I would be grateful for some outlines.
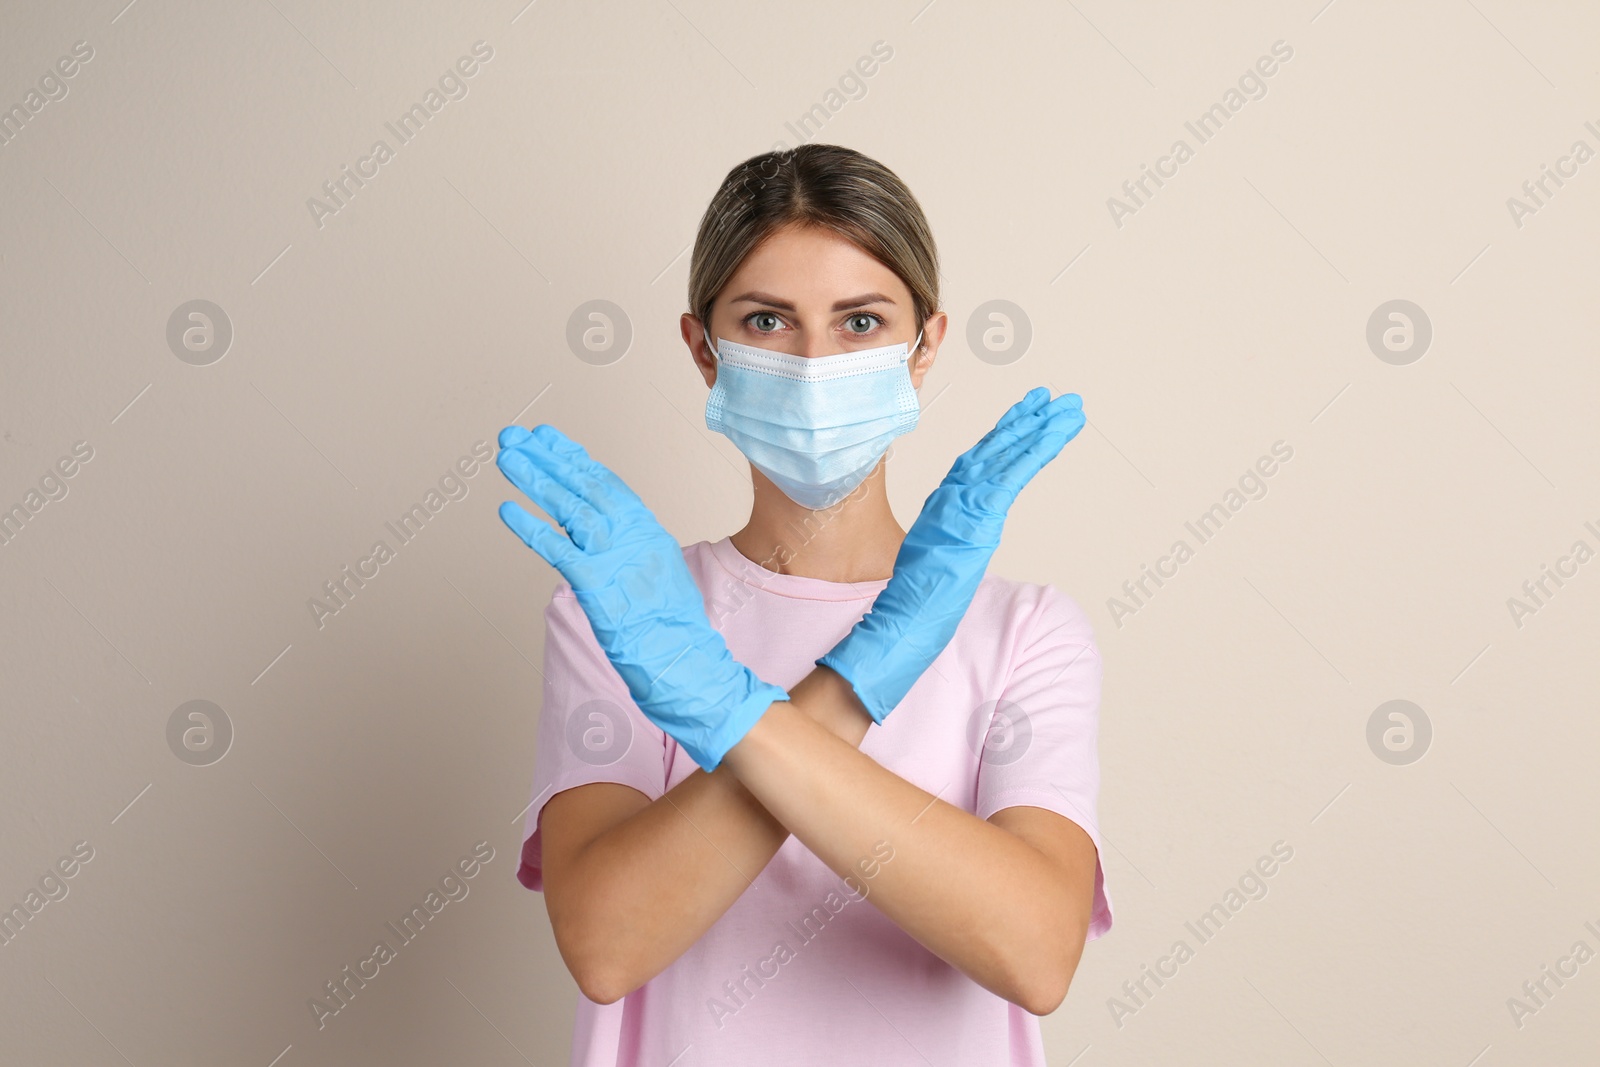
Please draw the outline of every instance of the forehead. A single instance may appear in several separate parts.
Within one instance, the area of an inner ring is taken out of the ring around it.
[[[773,233],[747,256],[730,280],[724,294],[735,294],[754,289],[794,302],[798,307],[831,304],[841,297],[872,291],[888,295],[897,303],[910,304],[910,291],[893,271],[840,234],[816,227],[786,226]]]

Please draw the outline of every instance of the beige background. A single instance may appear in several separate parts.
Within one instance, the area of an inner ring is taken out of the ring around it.
[[[1600,126],[1596,9],[1585,3],[1307,1],[1194,5],[830,3],[778,9],[696,0],[611,5],[113,1],[4,5],[0,26],[0,106],[11,107],[80,39],[95,54],[0,152],[4,389],[0,396],[0,508],[19,504],[80,440],[94,453],[0,552],[4,694],[0,905],[17,905],[79,840],[95,854],[0,954],[6,1064],[564,1064],[576,991],[554,947],[542,899],[514,881],[539,705],[542,612],[557,576],[501,526],[494,509],[516,491],[487,466],[320,629],[307,605],[465,455],[511,421],[557,423],[625,477],[683,543],[726,535],[744,519],[749,484],[738,452],[703,427],[704,388],[677,336],[694,225],[730,165],[797,136],[786,127],[816,103],[840,105],[810,137],[861,148],[898,172],[920,198],[940,241],[952,333],[924,390],[924,424],[897,447],[889,483],[904,525],[954,457],[1032,384],[1082,393],[1091,424],[1017,503],[995,571],[1061,587],[1090,611],[1105,659],[1101,808],[1115,929],[1088,948],[1065,1005],[1043,1023],[1052,1064],[1572,1064],[1600,1043],[1600,962],[1590,961],[1519,1027],[1506,1003],[1581,940],[1600,952],[1600,866],[1595,847],[1600,562],[1589,562],[1518,628],[1506,602],[1581,539],[1600,550],[1596,313],[1600,161],[1590,161],[1518,226],[1506,201]],[[319,1032],[307,1004],[481,840],[495,856],[421,936]],[[320,228],[306,204],[481,39],[494,58]],[[1115,621],[1107,604],[1280,439],[1294,456],[1137,614]],[[1279,39],[1294,57],[1120,229],[1106,201],[1159,157]],[[1116,1019],[1109,1001],[1158,958],[1278,840],[1294,858],[1136,1013]],[[1432,322],[1432,346],[1407,366],[1380,361],[1365,339],[1368,317],[1392,299],[1414,301]],[[219,304],[235,332],[224,358],[195,367],[168,348],[168,317],[197,297]],[[225,759],[192,767],[168,747],[168,720],[191,699],[219,705],[235,730]],[[1368,718],[1394,698],[1423,708],[1434,734],[1422,760],[1393,766],[1368,748]],[[569,318],[597,298],[619,305],[633,333],[624,355],[586,362],[567,346]],[[1033,329],[1028,350],[980,360],[965,339],[980,305],[1000,298],[1020,307]],[[855,99],[827,95],[878,40],[894,50]]]

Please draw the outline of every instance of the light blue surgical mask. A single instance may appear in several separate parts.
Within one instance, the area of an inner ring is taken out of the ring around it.
[[[706,333],[707,345],[717,351],[718,372],[706,406],[706,426],[727,436],[753,464],[791,499],[810,510],[822,510],[842,500],[872,472],[894,438],[916,427],[920,408],[907,363],[910,351],[920,346],[921,330],[915,342],[809,358],[720,340],[714,346]]]

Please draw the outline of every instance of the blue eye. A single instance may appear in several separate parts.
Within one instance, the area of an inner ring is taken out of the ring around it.
[[[781,320],[776,314],[769,312],[755,312],[745,318],[745,324],[752,327],[758,332],[771,332],[781,326]],[[766,324],[767,320],[771,320],[771,325]]]

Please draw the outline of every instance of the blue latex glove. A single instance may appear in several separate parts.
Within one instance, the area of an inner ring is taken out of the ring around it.
[[[643,713],[684,748],[701,768],[711,772],[773,702],[788,700],[785,690],[762,680],[732,657],[721,634],[710,625],[701,593],[689,571],[680,546],[623,480],[551,425],[539,425],[531,432],[516,425],[501,430],[496,464],[505,476],[561,525],[566,536],[509,500],[501,504],[498,515],[520,539],[557,569],[569,583],[599,643]]]
[[[947,645],[968,608],[1000,539],[1007,512],[1020,490],[1086,425],[1079,396],[1070,392],[1050,401],[1049,390],[1038,386],[1005,413],[992,431],[958,459],[947,476],[928,498],[897,553],[893,575],[868,612],[834,648],[816,661],[847,679],[873,720],[880,725]]]

